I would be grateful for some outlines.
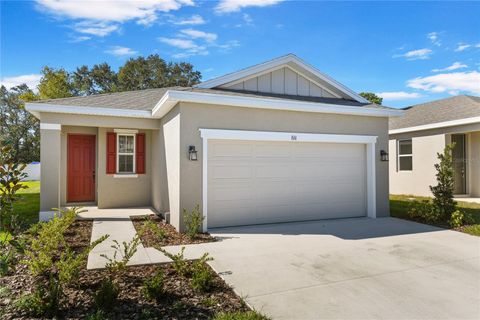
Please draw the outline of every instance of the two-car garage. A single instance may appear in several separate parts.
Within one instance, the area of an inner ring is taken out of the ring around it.
[[[376,136],[362,136],[243,131],[202,129],[204,156],[204,192],[203,196],[208,228],[280,222],[370,216],[374,213],[374,166],[372,157]]]

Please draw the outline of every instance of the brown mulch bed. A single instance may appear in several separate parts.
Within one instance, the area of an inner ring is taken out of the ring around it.
[[[185,234],[179,233],[172,225],[168,224],[161,218],[155,215],[149,215],[151,216],[135,217],[131,217],[131,218],[136,230],[140,235],[142,244],[146,247],[159,247],[173,245],[183,245],[210,242],[216,241],[216,239],[207,233],[201,233],[197,234],[196,238],[192,239]],[[145,227],[145,221],[149,221],[157,225],[160,230],[162,230],[165,236],[163,239],[156,235],[151,228]]]
[[[120,287],[120,294],[115,307],[106,315],[111,319],[208,319],[219,312],[249,311],[250,310],[225,282],[211,269],[214,278],[213,287],[209,292],[200,292],[192,289],[189,279],[178,274],[173,268],[171,264],[128,267],[125,272],[115,278]],[[81,270],[80,278],[74,287],[66,288],[63,304],[57,318],[62,319],[84,319],[98,311],[93,302],[93,295],[98,289],[101,281],[109,276],[107,270],[86,270],[86,261],[85,268]],[[17,307],[15,301],[24,294],[32,292],[35,287],[35,280],[29,273],[25,265],[19,262],[13,274],[0,278],[0,319],[35,319]],[[92,224],[91,220],[78,220],[66,233],[66,241],[78,251],[89,245]],[[147,300],[142,293],[142,287],[145,280],[153,276],[160,268],[164,274],[164,286],[166,293],[163,298],[158,301]]]

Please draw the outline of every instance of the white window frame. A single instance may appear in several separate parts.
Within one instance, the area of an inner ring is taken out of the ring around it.
[[[413,139],[411,138],[404,138],[402,139],[397,139],[397,172],[412,172],[413,170]],[[412,169],[408,170],[401,170],[400,165],[400,158],[402,157],[411,157],[412,161]],[[400,154],[400,142],[403,141],[410,141],[411,143],[412,150],[410,154]]]
[[[134,133],[119,133],[121,132],[117,133],[116,149],[116,168],[117,174],[122,175],[135,175],[136,173],[136,134]],[[133,153],[120,153],[119,148],[119,140],[120,136],[132,136],[133,138]],[[119,159],[120,155],[132,155],[133,157],[133,171],[131,172],[120,172],[119,169]]]

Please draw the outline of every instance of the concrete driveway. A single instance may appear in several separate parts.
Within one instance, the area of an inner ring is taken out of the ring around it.
[[[251,306],[275,319],[480,319],[480,238],[393,218],[370,219],[369,218],[351,219],[218,229],[211,230],[212,234],[220,238],[221,242],[187,246],[186,256],[196,257],[207,251],[216,259],[210,264]],[[175,252],[179,248],[169,247],[170,251]]]

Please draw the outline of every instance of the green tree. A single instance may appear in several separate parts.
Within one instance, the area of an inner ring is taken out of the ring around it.
[[[134,58],[129,59],[119,70],[118,75],[118,91],[138,90],[154,88],[158,88],[172,86],[190,86],[198,83],[201,78],[201,72],[195,71],[193,65],[186,63],[167,63],[157,55],[151,55],[146,58],[142,57]]]
[[[74,91],[72,85],[69,73],[62,68],[58,69],[54,69],[46,66],[42,70],[42,77],[38,86],[39,95],[41,99],[48,99],[63,98],[70,97],[74,95]]]
[[[117,73],[111,69],[111,67],[107,63],[98,64],[94,65],[90,71],[90,76],[93,82],[94,88],[94,93],[108,93],[117,91],[118,85],[118,80]]]
[[[452,153],[455,144],[449,144],[444,149],[443,153],[437,153],[437,158],[441,161],[434,165],[437,172],[436,174],[437,184],[436,186],[430,186],[430,189],[434,196],[433,203],[440,213],[442,218],[449,219],[456,208],[456,203],[453,196],[454,192],[454,173]]]
[[[5,146],[9,146],[12,148],[11,153],[12,160],[16,163],[29,163],[33,161],[39,161],[40,157],[39,146],[39,121],[24,108],[24,101],[38,100],[38,96],[24,84],[7,90],[4,86],[0,87],[0,145]]]
[[[362,92],[358,94],[372,103],[374,103],[380,105],[382,104],[384,98],[380,97],[374,93],[368,92]]]

